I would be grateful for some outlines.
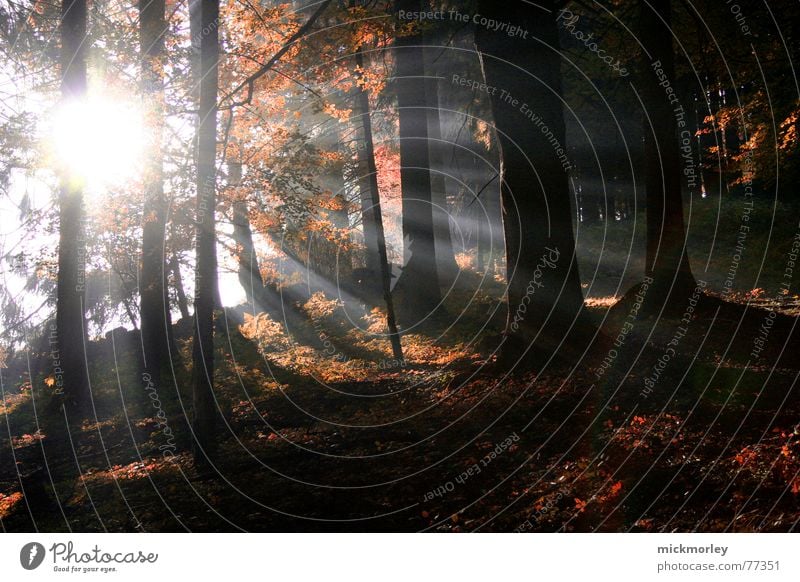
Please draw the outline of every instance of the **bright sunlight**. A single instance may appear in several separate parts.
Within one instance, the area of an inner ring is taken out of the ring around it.
[[[145,140],[140,107],[132,103],[96,97],[85,103],[75,103],[59,107],[53,119],[51,143],[55,161],[72,175],[95,187],[117,184],[134,176],[144,150]]]

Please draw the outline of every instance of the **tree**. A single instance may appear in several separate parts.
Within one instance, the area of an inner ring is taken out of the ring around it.
[[[646,274],[654,279],[653,285],[658,291],[648,293],[653,298],[646,303],[653,309],[669,304],[668,298],[691,294],[696,285],[690,266],[686,248],[686,231],[683,217],[681,157],[676,135],[677,121],[681,115],[688,119],[688,114],[679,103],[672,105],[663,85],[675,82],[674,56],[672,44],[670,0],[655,0],[649,4],[642,4],[640,8],[640,37],[644,45],[639,82],[645,110],[644,145],[645,185],[647,196],[647,241]]]
[[[445,65],[442,58],[445,54],[445,49],[439,47],[450,42],[455,31],[454,22],[450,20],[436,20],[431,28],[426,29],[422,39],[425,46],[424,55],[426,62],[425,93],[428,121],[428,148],[435,247],[437,270],[440,285],[444,288],[450,287],[454,282],[460,270],[455,258],[450,225],[450,213],[448,209],[448,195],[446,185],[446,168],[444,162],[449,146],[442,138],[442,125],[440,117],[441,106],[439,92],[440,77],[446,77]]]
[[[192,8],[196,15],[192,20],[192,44],[199,52],[197,81],[199,85],[199,118],[197,130],[196,173],[197,187],[196,214],[196,263],[194,299],[195,319],[192,357],[193,365],[193,413],[192,428],[195,442],[194,453],[195,462],[206,465],[215,455],[216,402],[214,392],[214,319],[215,297],[218,287],[215,222],[216,194],[216,161],[218,72],[219,54],[219,0],[194,0]]]
[[[59,203],[59,236],[56,328],[57,332],[58,358],[53,358],[53,371],[57,385],[63,384],[63,394],[67,407],[79,414],[85,411],[90,399],[89,382],[85,349],[87,342],[85,319],[86,243],[85,241],[82,178],[70,168],[63,168],[60,178]],[[63,0],[61,20],[61,86],[63,105],[67,108],[80,105],[85,101],[87,86],[86,48],[87,8],[85,0]]]
[[[569,162],[565,150],[565,128],[561,90],[560,58],[557,26],[553,15],[519,0],[501,3],[485,0],[477,3],[480,14],[497,22],[512,22],[529,32],[529,38],[512,37],[478,26],[476,33],[476,45],[480,55],[486,83],[498,90],[490,92],[491,107],[498,138],[501,161],[501,200],[506,243],[508,320],[502,356],[511,364],[526,356],[527,348],[536,340],[538,352],[551,353],[562,344],[565,333],[582,307],[583,301],[576,259],[567,171]]]
[[[181,319],[188,319],[190,315],[188,307],[188,301],[184,289],[179,257],[177,253],[173,251],[169,263],[169,267],[176,296],[176,302],[181,315]]]
[[[374,235],[378,254],[377,260],[383,297],[387,308],[387,324],[394,357],[398,361],[403,359],[402,347],[397,327],[394,303],[391,287],[391,280],[392,274],[388,261],[377,176],[370,110],[369,97],[365,88],[361,84],[357,88],[357,109],[361,116],[363,139],[363,152],[358,155],[363,158],[365,167],[361,169],[360,184],[362,202],[366,208],[366,213],[375,231]],[[359,74],[363,73],[364,65],[362,49],[358,47],[355,56],[356,64]],[[369,197],[368,206],[363,202],[368,192]]]
[[[238,265],[237,276],[240,284],[244,290],[247,302],[252,308],[254,315],[264,311],[277,321],[284,321],[287,333],[301,329],[301,319],[293,302],[283,306],[279,291],[268,286],[264,282],[254,242],[247,200],[237,196],[232,202],[231,209],[233,230],[232,235],[236,248],[235,257]],[[242,174],[241,162],[236,161],[228,161],[228,185],[234,187],[239,184]]]
[[[165,287],[166,272],[165,255],[165,230],[166,210],[164,197],[162,140],[164,120],[164,83],[163,74],[166,24],[165,17],[165,0],[139,0],[140,33],[141,82],[148,146],[148,151],[144,171],[144,195],[142,248],[139,287],[141,306],[141,329],[145,369],[157,385],[160,377],[163,355],[168,353],[168,330],[166,324],[169,308]]]
[[[403,235],[406,242],[404,268],[396,289],[406,298],[401,304],[400,320],[407,324],[414,324],[422,320],[436,309],[441,299],[436,263],[433,212],[431,194],[430,161],[428,147],[428,122],[425,93],[423,46],[421,34],[416,29],[398,36],[395,41],[396,87],[399,116]],[[422,11],[423,3],[419,0],[397,0],[396,9],[405,13]]]
[[[426,98],[428,106],[429,158],[432,165],[430,169],[431,180],[434,229],[435,251],[440,284],[449,286],[455,279],[460,271],[455,259],[450,228],[450,219],[448,209],[448,201],[443,163],[445,145],[442,139],[438,85],[438,79],[435,73],[426,79]]]
[[[375,200],[374,192],[378,190],[378,182],[375,168],[374,149],[369,105],[369,95],[363,87],[357,87],[357,95],[353,107],[353,116],[360,131],[359,143],[356,149],[357,162],[358,184],[360,197],[361,219],[365,251],[365,269],[375,277],[379,279],[381,273],[380,254],[378,246],[378,228],[375,222],[375,213],[371,210]],[[364,65],[363,52],[360,47],[356,52],[355,59],[357,69],[363,70]],[[368,146],[371,146],[371,155],[367,152]]]

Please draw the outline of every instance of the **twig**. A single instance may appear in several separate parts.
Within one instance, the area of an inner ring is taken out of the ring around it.
[[[263,65],[254,73],[253,73],[220,101],[223,102],[231,98],[244,88],[247,87],[247,95],[245,99],[241,101],[232,103],[229,108],[246,105],[251,102],[253,95],[255,81],[265,75],[296,42],[305,37],[309,30],[330,5],[333,0],[325,0],[316,11],[286,42],[280,50],[276,53]]]

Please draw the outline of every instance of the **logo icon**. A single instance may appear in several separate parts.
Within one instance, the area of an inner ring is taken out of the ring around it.
[[[35,542],[30,542],[23,546],[20,552],[20,562],[23,568],[27,570],[33,570],[40,566],[45,557],[45,549],[42,544]]]

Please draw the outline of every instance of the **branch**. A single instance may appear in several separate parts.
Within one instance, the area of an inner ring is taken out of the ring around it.
[[[472,206],[473,203],[478,200],[480,196],[486,188],[490,185],[499,177],[499,173],[495,173],[495,175],[479,190],[470,203],[468,207]]]
[[[242,82],[232,91],[221,100],[221,103],[235,95],[244,88],[247,87],[247,96],[243,101],[231,103],[231,109],[237,106],[242,106],[250,103],[253,97],[254,83],[268,72],[293,45],[307,35],[308,32],[314,24],[330,5],[333,0],[324,0],[315,13],[287,40],[283,47],[255,72]]]

